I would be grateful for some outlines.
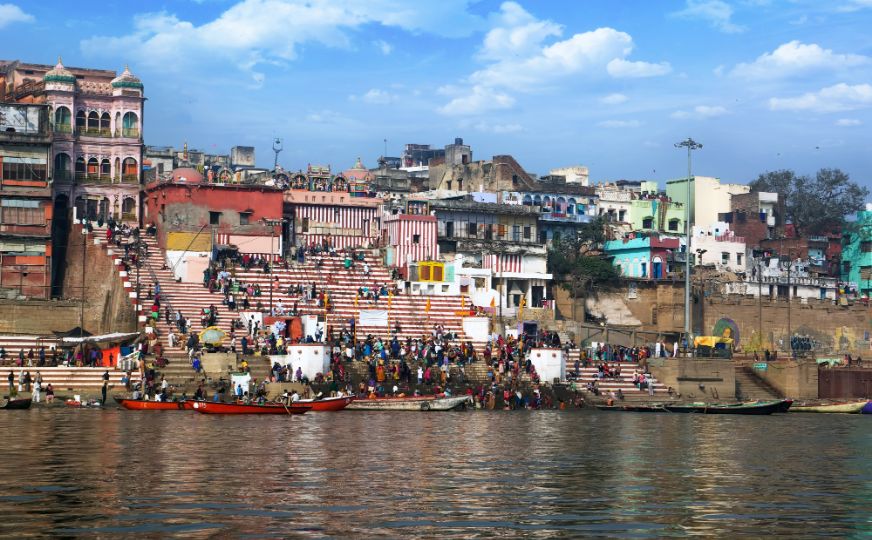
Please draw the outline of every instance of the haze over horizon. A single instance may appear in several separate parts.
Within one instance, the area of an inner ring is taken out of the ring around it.
[[[672,144],[691,136],[705,147],[694,154],[694,173],[746,184],[764,171],[788,168],[807,175],[823,167],[839,167],[861,184],[872,188],[872,140],[868,127],[872,119],[872,0],[695,0],[660,2],[605,2],[421,0],[185,0],[140,8],[129,2],[0,2],[0,31],[4,36],[3,59],[54,65],[59,54],[67,66],[122,70],[126,63],[145,85],[145,144],[182,146],[226,154],[233,145],[255,145],[260,166],[272,165],[271,141],[276,136],[285,139],[279,163],[292,171],[316,162],[345,170],[359,157],[371,168],[387,143],[388,155],[399,156],[406,142],[443,146],[462,136],[479,160],[510,153],[530,172],[545,174],[549,168],[580,164],[590,167],[591,180],[642,179],[664,180],[686,175],[686,153]]]

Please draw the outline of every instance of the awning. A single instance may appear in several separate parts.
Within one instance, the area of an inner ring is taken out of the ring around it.
[[[69,344],[78,344],[83,342],[88,343],[120,342],[135,338],[140,335],[137,331],[132,333],[113,333],[94,336],[85,336],[81,338],[77,337],[64,337],[61,339],[62,343]]]

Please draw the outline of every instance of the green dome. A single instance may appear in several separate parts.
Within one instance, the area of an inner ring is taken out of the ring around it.
[[[76,80],[75,76],[63,66],[60,56],[58,62],[54,68],[46,73],[43,79],[44,82],[58,82],[71,84],[75,84]]]
[[[133,88],[142,89],[143,87],[141,80],[132,74],[126,65],[125,68],[121,75],[112,80],[111,85],[114,88]]]

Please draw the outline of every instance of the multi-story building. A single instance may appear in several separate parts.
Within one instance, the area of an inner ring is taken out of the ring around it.
[[[444,158],[445,154],[445,149],[432,148],[430,144],[405,144],[402,159],[402,167],[406,168],[420,166],[427,166],[432,158]]]
[[[496,290],[499,298],[496,308],[504,315],[513,315],[521,305],[522,299],[526,307],[554,309],[548,288],[552,275],[547,273],[545,246],[538,242],[537,232],[539,209],[531,206],[475,202],[471,200],[434,200],[429,203],[430,210],[435,212],[438,222],[439,250],[455,269],[449,274],[460,283],[482,282],[486,290]]]
[[[690,206],[691,224],[706,228],[720,221],[720,215],[731,212],[731,196],[736,195],[747,194],[750,189],[747,185],[722,183],[718,178],[702,176],[695,176],[690,179]],[[666,195],[671,201],[683,204],[687,203],[687,178],[666,181]]]
[[[610,257],[619,274],[625,277],[648,279],[664,279],[672,272],[673,253],[680,249],[680,240],[676,238],[661,237],[657,234],[631,233],[622,238],[605,242],[604,249],[606,254]]]
[[[495,156],[489,161],[471,161],[471,153],[467,145],[457,144],[447,146],[445,158],[435,158],[431,160],[429,168],[429,189],[464,192],[490,192],[535,190],[537,182],[512,156],[506,155]]]
[[[847,288],[854,291],[861,296],[869,297],[872,293],[872,204],[866,203],[866,210],[858,211],[854,216],[849,216],[846,224],[843,228],[842,237],[841,268],[841,280],[847,284]]]
[[[54,183],[54,199],[65,206],[76,208],[77,216],[98,220],[112,216],[122,221],[138,222],[140,215],[139,197],[143,151],[142,136],[144,95],[142,82],[126,67],[119,76],[115,71],[65,67],[59,59],[55,66],[23,63],[16,61],[0,63],[0,101],[48,104],[52,133],[52,157],[50,170]]]
[[[52,226],[53,208],[51,195],[50,168],[52,136],[47,105],[0,103],[0,296],[22,296],[47,299],[51,294],[52,276]]]
[[[759,192],[750,192],[745,194],[734,194],[731,198],[729,213],[721,213],[718,220],[728,223],[732,231],[737,235],[746,239],[748,249],[759,250],[764,240],[783,237],[783,231],[784,200],[777,193]]]
[[[658,192],[657,183],[647,181],[640,184],[641,192],[632,192],[633,198],[630,202],[628,220],[631,230],[638,231],[659,232],[674,235],[684,235],[685,209],[683,204],[674,202],[668,198],[665,194]]]
[[[631,201],[635,199],[640,191],[641,183],[635,182],[620,181],[616,183],[599,184],[594,188],[598,199],[597,214],[605,219],[608,223],[617,224],[628,224],[631,205]]]
[[[507,191],[500,194],[502,204],[530,206],[538,208],[540,213],[538,219],[538,241],[546,245],[561,238],[572,238],[580,226],[591,221],[596,215],[598,199],[594,188],[576,184],[562,182],[538,182],[534,189],[519,191]]]
[[[714,266],[717,270],[741,273],[745,272],[747,263],[746,242],[744,238],[737,235],[727,227],[727,223],[720,223],[707,229],[695,226],[692,231],[691,246],[690,252],[694,258],[695,264],[707,266]]]

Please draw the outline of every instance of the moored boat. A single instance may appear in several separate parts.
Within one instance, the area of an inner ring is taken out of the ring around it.
[[[867,403],[861,410],[861,414],[872,414],[872,400],[871,400],[867,402]]]
[[[654,405],[646,405],[641,404],[637,405],[598,405],[595,407],[599,410],[608,411],[631,412],[667,412],[666,408],[662,405],[658,404]]]
[[[743,402],[734,404],[704,403],[677,404],[675,405],[669,404],[665,405],[665,409],[670,412],[681,413],[716,414],[766,415],[772,414],[776,412],[784,412],[790,408],[792,400],[775,400],[773,401]]]
[[[0,408],[0,409],[11,410],[19,410],[30,409],[32,402],[32,398],[13,398],[5,401]]]
[[[192,409],[200,413],[207,414],[262,414],[285,415],[293,415],[302,414],[312,409],[311,404],[300,404],[296,402],[288,405],[282,404],[266,404],[260,405],[254,404],[248,405],[240,403],[234,403],[202,402],[196,401],[192,403]]]
[[[410,411],[447,411],[462,408],[472,404],[472,397],[464,395],[455,397],[420,396],[406,397],[391,397],[368,399],[357,399],[347,406],[347,410]]]
[[[820,413],[831,413],[854,414],[859,414],[870,401],[864,400],[848,402],[812,402],[802,403],[795,405],[791,408],[791,412]]]
[[[318,399],[297,400],[295,404],[311,405],[311,411],[315,412],[332,411],[339,411],[344,409],[356,399],[352,396],[344,396],[340,397],[333,397]]]
[[[158,401],[138,400],[130,399],[117,399],[118,404],[122,407],[129,410],[186,410],[186,401],[181,401],[176,402],[168,401],[166,402]]]

